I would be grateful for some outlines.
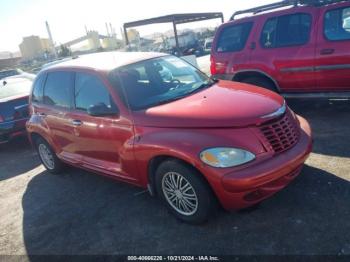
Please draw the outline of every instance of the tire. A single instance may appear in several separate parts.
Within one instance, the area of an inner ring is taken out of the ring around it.
[[[63,164],[58,158],[52,148],[47,142],[47,141],[40,137],[35,140],[35,145],[41,161],[44,166],[50,173],[54,174],[58,174],[62,171],[64,166]]]
[[[243,83],[245,83],[253,85],[264,88],[277,93],[277,92],[276,88],[274,84],[271,80],[261,77],[249,77],[242,80],[240,81]]]
[[[159,165],[155,175],[156,188],[158,196],[161,200],[174,215],[178,219],[187,223],[196,224],[202,223],[208,220],[211,215],[216,212],[216,200],[208,184],[207,183],[196,170],[176,160],[167,160]],[[176,182],[180,183],[179,187]]]

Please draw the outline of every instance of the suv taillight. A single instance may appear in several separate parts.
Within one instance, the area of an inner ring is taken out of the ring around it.
[[[228,63],[226,62],[216,62],[213,56],[210,57],[211,64],[210,68],[211,72],[212,75],[223,74],[227,73],[226,72],[227,67]]]

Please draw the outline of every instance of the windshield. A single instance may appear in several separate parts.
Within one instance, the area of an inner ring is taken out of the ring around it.
[[[2,99],[15,96],[24,95],[29,95],[31,87],[32,82],[30,80],[21,78],[16,78],[18,79],[3,79],[0,84],[0,99]],[[7,84],[2,83],[4,80]]]
[[[16,70],[9,70],[5,71],[0,71],[0,79],[1,79],[12,76],[19,75],[19,72]]]
[[[146,109],[158,105],[163,104],[186,97],[204,88],[210,87],[214,82],[210,78],[188,63],[181,59],[173,56],[165,56],[158,58],[147,60],[119,68],[111,73],[111,82],[115,84],[119,90],[121,86],[123,97],[128,106],[133,110],[137,110]]]

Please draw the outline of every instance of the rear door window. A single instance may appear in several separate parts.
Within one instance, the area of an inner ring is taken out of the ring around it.
[[[273,48],[302,45],[306,44],[309,40],[311,30],[311,26],[312,18],[310,14],[300,13],[298,14],[286,15],[278,17],[271,18],[267,20],[263,28],[260,39],[260,43],[263,48]]]
[[[246,23],[238,24],[227,27],[224,28],[221,32],[219,36],[216,48],[217,53],[218,52],[235,52],[243,50],[245,46],[249,36],[252,29],[253,24],[252,22],[248,22]]]
[[[350,7],[345,7],[347,8],[343,8],[332,10],[331,10],[325,13],[324,22],[324,34],[327,39],[333,41],[350,40]]]
[[[66,108],[70,108],[72,105],[71,93],[72,95],[74,77],[74,73],[68,72],[63,72],[53,72],[48,74],[44,90],[44,103],[49,105],[62,107]]]

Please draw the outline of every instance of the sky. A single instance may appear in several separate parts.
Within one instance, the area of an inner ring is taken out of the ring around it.
[[[43,38],[48,37],[45,25],[45,21],[49,22],[54,41],[57,44],[64,43],[81,36],[85,35],[85,24],[89,30],[97,30],[101,34],[105,35],[106,31],[105,22],[111,23],[116,29],[117,37],[121,39],[120,29],[125,22],[143,19],[176,13],[219,12],[223,12],[226,22],[233,12],[244,9],[277,1],[278,0],[245,0],[241,1],[227,0],[121,0],[0,0],[0,30],[1,36],[0,47],[0,51],[9,51],[14,52],[19,50],[18,45],[22,42],[22,37],[32,35],[37,35]],[[157,26],[151,25],[136,28],[141,34],[141,36],[160,31],[165,31],[172,28],[171,24]],[[181,25],[179,29],[198,27],[214,27],[220,23],[219,19],[185,25]]]

